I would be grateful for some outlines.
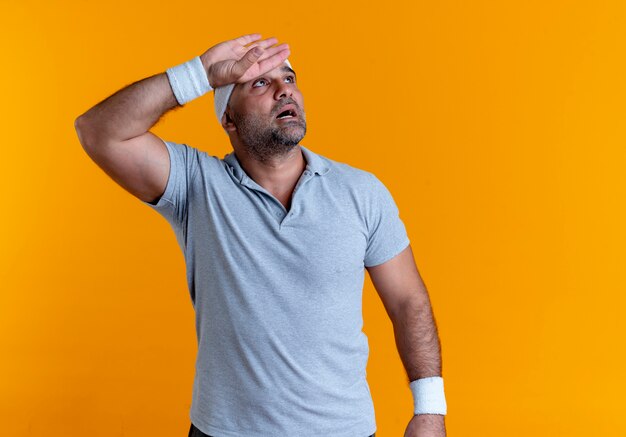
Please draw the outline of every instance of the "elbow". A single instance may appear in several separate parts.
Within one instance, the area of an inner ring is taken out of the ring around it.
[[[403,319],[408,316],[409,317],[415,317],[415,315],[419,315],[420,318],[426,313],[431,313],[432,310],[429,299],[427,297],[426,299],[421,296],[412,295],[403,299],[398,303],[394,312],[397,319]]]
[[[82,116],[82,115],[78,117],[77,117],[74,122],[74,127],[77,132],[79,132],[79,130],[83,122],[81,118]]]
[[[84,112],[86,113],[81,114],[77,117],[76,118],[74,122],[74,126],[77,131],[80,129],[84,129],[87,123],[87,113],[89,112]]]
[[[83,116],[80,116],[75,119],[74,123],[74,127],[78,137],[80,143],[84,146],[84,142],[83,129],[84,122],[81,117]]]
[[[86,121],[85,115],[83,114],[76,118],[74,122],[74,127],[78,138],[81,145],[85,148],[91,143],[90,138],[88,125]]]

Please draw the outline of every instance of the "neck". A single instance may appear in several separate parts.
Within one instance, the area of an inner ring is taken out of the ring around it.
[[[269,157],[262,162],[252,155],[243,147],[237,147],[233,149],[240,164],[246,173],[258,184],[270,192],[282,196],[286,193],[291,193],[307,164],[300,146],[296,145],[289,151],[282,155]]]

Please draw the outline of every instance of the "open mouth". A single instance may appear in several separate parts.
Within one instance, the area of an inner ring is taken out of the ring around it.
[[[276,117],[277,119],[296,118],[297,116],[296,112],[293,110],[289,109],[282,112]]]

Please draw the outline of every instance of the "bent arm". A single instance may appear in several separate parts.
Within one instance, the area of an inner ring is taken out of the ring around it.
[[[123,188],[141,200],[155,204],[164,192],[170,173],[170,158],[164,141],[149,131],[167,111],[179,106],[167,73],[163,72],[136,82],[118,91],[80,116],[75,121],[75,128],[80,142],[88,156],[108,175]],[[200,58],[205,74],[210,61],[210,57]]]
[[[75,128],[80,142],[87,155],[109,176],[119,185],[142,201],[156,203],[165,190],[170,170],[170,158],[164,142],[149,130],[165,112],[178,105],[166,73],[160,73],[125,87],[90,109],[75,120]]]

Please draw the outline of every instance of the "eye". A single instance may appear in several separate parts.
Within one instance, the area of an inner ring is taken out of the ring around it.
[[[260,79],[256,81],[253,85],[254,88],[256,86],[254,85],[260,82],[268,82],[264,79]]]
[[[257,84],[260,82],[267,82],[267,80],[265,79],[259,79],[253,83],[252,87],[256,87],[256,83]],[[295,76],[291,75],[290,75],[285,78],[290,79],[291,79],[291,83],[295,83]]]

